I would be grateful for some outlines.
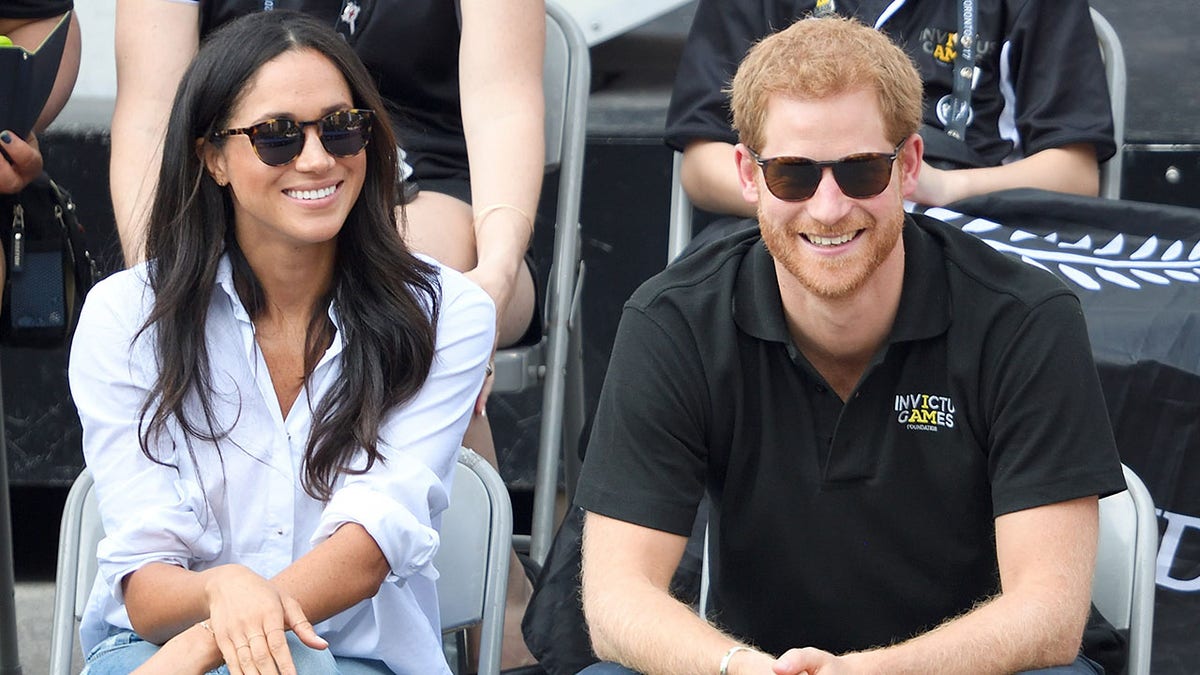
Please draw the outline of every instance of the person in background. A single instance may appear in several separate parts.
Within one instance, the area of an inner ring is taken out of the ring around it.
[[[203,38],[219,25],[247,13],[273,8],[301,9],[340,31],[376,78],[394,123],[401,150],[407,218],[403,234],[410,246],[462,272],[489,293],[497,307],[497,346],[502,347],[537,340],[541,334],[533,275],[525,257],[532,235],[544,165],[544,109],[542,80],[545,16],[544,0],[376,0],[118,0],[116,20],[117,98],[112,126],[111,191],[118,229],[127,262],[141,261],[148,204],[160,158],[163,129],[175,85]],[[514,556],[510,576],[504,666],[531,663],[518,628],[531,588]],[[463,443],[498,465],[485,409],[491,378],[481,392]]]
[[[21,138],[12,130],[0,129],[0,194],[17,194],[42,173],[43,163],[36,136],[54,120],[65,104],[74,86],[80,63],[81,43],[78,19],[72,12],[66,44],[52,91],[31,133],[25,138]],[[53,29],[64,14],[73,9],[73,0],[0,0],[0,36],[6,37],[13,45],[34,51]],[[6,257],[3,250],[11,223],[3,223],[3,235],[0,239],[0,288],[3,288],[6,274]]]
[[[740,60],[753,43],[805,16],[835,13],[856,18],[886,33],[914,59],[925,87],[921,134],[926,146],[925,162],[910,201],[935,207],[979,194],[1023,186],[1095,197],[1099,188],[1098,164],[1115,153],[1110,105],[1098,43],[1085,0],[984,0],[968,3],[951,0],[910,0],[888,4],[855,0],[700,0],[681,60],[668,113],[665,138],[668,145],[684,154],[680,177],[693,204],[710,212],[744,218],[754,217],[753,205],[741,200],[733,148],[736,143],[725,90]],[[962,8],[969,7],[975,24],[974,61],[969,65],[969,105],[964,137],[956,139],[947,134],[955,85],[965,46],[957,34]]]
[[[584,673],[835,675],[845,673],[1101,673],[1081,651],[1097,545],[1098,499],[1125,487],[1078,299],[1052,274],[1003,255],[969,234],[924,215],[905,214],[903,201],[918,189],[922,170],[921,80],[909,57],[883,34],[850,18],[828,17],[798,21],[752,47],[731,82],[735,164],[742,197],[757,212],[759,228],[727,236],[676,262],[636,291],[624,308],[575,498],[586,511],[582,571],[583,604],[598,663]],[[709,497],[708,554],[711,580],[705,617],[669,594],[669,585],[705,493]]]
[[[146,261],[105,279],[88,294],[72,347],[69,376],[105,537],[98,546],[98,575],[80,625],[90,675],[132,673],[267,675],[302,673],[450,673],[441,649],[434,556],[460,445],[494,342],[494,306],[488,295],[458,272],[408,249],[398,233],[395,208],[396,146],[388,116],[369,71],[330,26],[301,13],[285,11],[251,14],[213,32],[183,75],[169,119],[146,232]]]

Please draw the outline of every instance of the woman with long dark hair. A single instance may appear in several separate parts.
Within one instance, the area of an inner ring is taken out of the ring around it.
[[[170,118],[147,238],[147,263],[108,278],[90,293],[74,340],[69,373],[106,535],[99,548],[99,574],[80,628],[90,673],[203,673],[222,666],[235,675],[287,673],[444,673],[432,560],[459,445],[485,374],[495,325],[493,305],[485,293],[458,273],[408,251],[394,222],[396,144],[370,76],[346,43],[327,26],[295,12],[251,14],[224,27],[204,43],[180,84]]]

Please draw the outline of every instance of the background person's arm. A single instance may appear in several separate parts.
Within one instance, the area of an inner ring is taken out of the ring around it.
[[[0,130],[4,134],[0,141],[3,152],[0,156],[0,194],[14,194],[20,191],[41,173],[43,166],[36,136],[52,122],[64,106],[73,88],[79,70],[81,43],[77,15],[72,11],[67,39],[52,90],[30,134],[25,138],[20,138],[11,130]],[[57,24],[61,17],[41,19],[12,19],[0,18],[0,35],[6,35],[15,45],[30,49],[36,49]]]
[[[589,512],[586,517],[583,542],[582,577],[583,604],[594,651],[601,659],[618,662],[646,675],[716,672],[723,657],[739,641],[722,633],[697,615],[695,611],[669,595],[669,584],[686,546],[687,538]],[[769,673],[773,658],[758,652],[738,652],[731,662],[730,673]]]
[[[146,224],[160,165],[163,137],[177,85],[198,47],[199,35],[198,5],[160,0],[117,0],[115,46],[117,73],[117,93],[111,131],[110,187],[115,219],[126,263],[133,264],[143,259]]]
[[[701,141],[691,142],[684,151],[680,175],[682,185],[695,206],[711,212],[746,217],[756,217],[755,205],[745,200],[742,195],[738,176],[734,145],[721,141]]]
[[[77,78],[80,62],[81,47],[80,28],[77,15],[72,12],[66,43],[52,90],[33,129],[34,134],[42,131],[54,120],[69,98]],[[31,50],[36,49],[60,21],[61,16],[42,19],[14,19],[0,17],[0,34],[9,37],[15,45]]]
[[[1089,610],[1091,583],[1097,546],[1098,520],[1097,497],[1091,496],[1006,514],[996,518],[996,544],[1002,591],[995,598],[929,632],[892,647],[837,657],[815,649],[794,649],[782,656],[775,671],[781,675],[807,672],[811,675],[842,673],[962,673],[991,674],[1011,673],[1071,663],[1077,656]]]
[[[462,31],[459,64],[462,117],[470,167],[476,262],[467,275],[487,291],[496,305],[498,319],[506,318],[531,237],[540,194],[544,163],[544,106],[542,76],[545,39],[545,6],[541,0],[462,0]],[[490,208],[502,204],[514,207]]]
[[[1094,148],[1091,144],[1075,144],[1056,148],[1050,148],[1005,165],[990,167],[949,170],[937,169],[927,164],[922,166],[917,189],[909,198],[918,203],[933,206],[940,206],[965,198],[1006,189],[1026,187],[1087,196],[1097,196],[1099,189],[1099,171]]]

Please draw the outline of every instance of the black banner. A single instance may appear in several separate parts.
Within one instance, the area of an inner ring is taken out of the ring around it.
[[[1013,190],[954,203],[950,208],[923,209],[927,213],[977,235],[996,249],[1058,275],[1080,296],[1121,458],[1145,481],[1159,512],[1160,543],[1157,564],[1152,671],[1157,674],[1191,674],[1200,668],[1200,475],[1200,210],[1144,203],[1085,198],[1033,190]]]

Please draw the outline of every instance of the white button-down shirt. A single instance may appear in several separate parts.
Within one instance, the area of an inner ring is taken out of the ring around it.
[[[156,369],[151,330],[132,342],[153,303],[142,266],[109,277],[90,291],[73,341],[69,373],[71,389],[82,422],[85,462],[95,478],[95,490],[106,535],[98,550],[99,573],[80,626],[84,653],[108,635],[131,626],[123,601],[121,579],[150,562],[170,563],[195,571],[231,563],[243,564],[269,579],[348,522],[361,524],[378,543],[392,570],[377,595],[315,626],[336,655],[381,659],[396,673],[424,674],[449,672],[442,654],[433,560],[439,541],[440,512],[446,508],[457,454],[490,355],[495,323],[491,298],[462,275],[440,266],[441,302],[433,367],[418,395],[386,416],[378,448],[384,459],[362,475],[341,475],[327,504],[308,497],[301,485],[302,459],[313,420],[312,411],[341,374],[342,330],[317,364],[308,385],[284,418],[254,333],[253,324],[234,291],[229,262],[224,259],[209,304],[206,334],[218,431],[230,430],[218,444],[186,438],[175,423],[152,449],[169,467],[152,462],[139,450],[139,416]],[[195,404],[190,422],[204,424]],[[337,327],[336,307],[329,314]]]

